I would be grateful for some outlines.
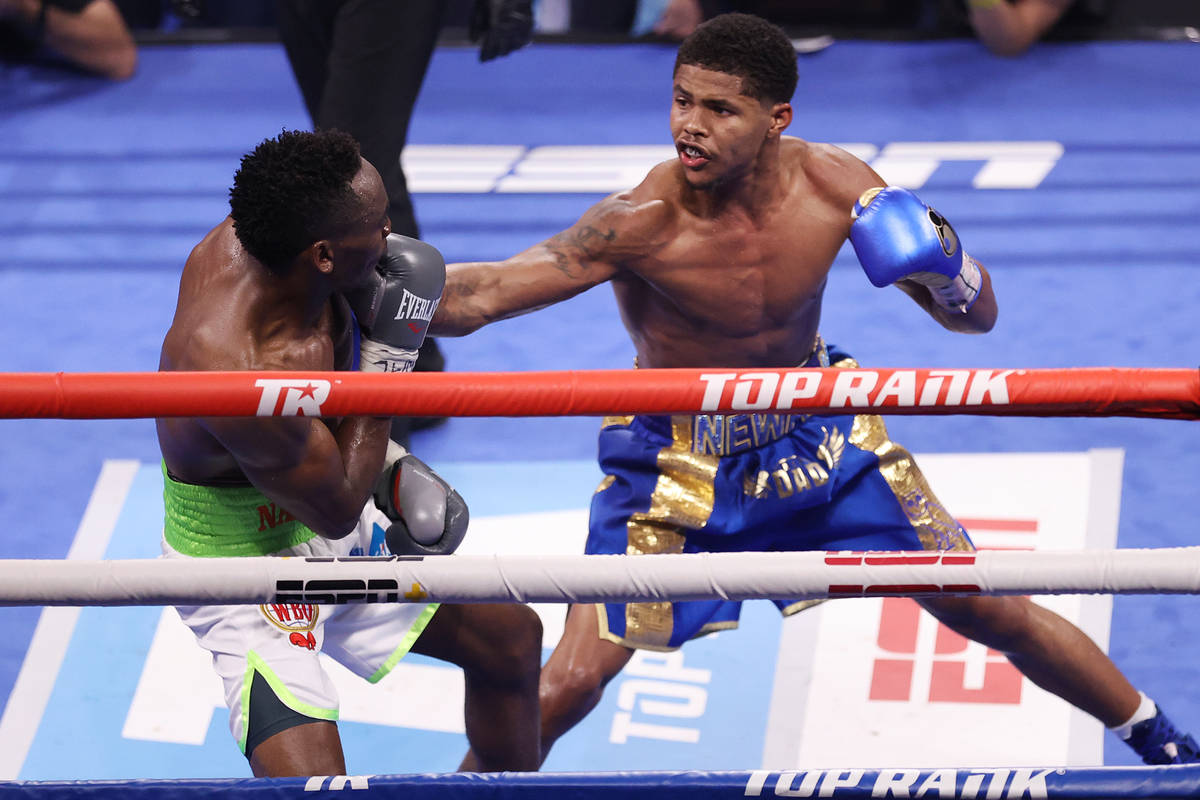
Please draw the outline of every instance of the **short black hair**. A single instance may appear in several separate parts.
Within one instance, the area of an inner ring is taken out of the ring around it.
[[[265,140],[243,157],[229,193],[231,214],[236,235],[247,251],[274,272],[282,272],[297,255],[316,240],[341,233],[354,224],[360,211],[360,202],[350,184],[361,168],[359,144],[348,134],[333,129],[313,132],[283,130],[277,137]]]
[[[676,73],[681,65],[691,65],[740,77],[743,81],[743,94],[761,101],[765,99],[773,103],[789,103],[799,80],[795,51],[788,36],[781,28],[757,16],[741,13],[730,13],[717,16],[702,24],[681,43],[674,67]]]

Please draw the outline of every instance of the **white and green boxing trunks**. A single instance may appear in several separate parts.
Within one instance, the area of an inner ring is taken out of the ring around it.
[[[180,606],[177,610],[202,647],[212,653],[214,668],[223,681],[232,735],[247,758],[257,744],[289,727],[314,721],[339,719],[337,692],[318,657],[322,652],[369,682],[379,682],[410,649],[436,611],[437,604],[323,605],[275,603],[262,605]],[[165,518],[162,548],[166,558],[273,556],[328,557],[385,553],[382,534],[389,521],[368,501],[354,532],[339,541],[322,538],[250,486],[206,486],[179,482],[163,466]]]

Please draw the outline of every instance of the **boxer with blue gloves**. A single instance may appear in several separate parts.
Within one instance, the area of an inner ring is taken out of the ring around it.
[[[875,187],[862,194],[853,207],[850,240],[865,272],[874,286],[883,287],[901,280],[911,280],[928,288],[935,302],[945,309],[966,313],[978,297],[982,282],[980,265],[962,249],[955,231],[940,214],[925,204],[909,190],[897,187]]]
[[[568,299],[610,281],[640,368],[856,368],[858,362],[820,336],[822,301],[834,261],[849,237],[872,284],[900,287],[946,330],[985,333],[997,319],[996,299],[986,270],[967,255],[947,221],[903,188],[888,187],[870,166],[839,147],[783,135],[791,123],[798,76],[794,47],[785,31],[751,14],[722,14],[704,23],[680,45],[671,77],[669,120],[677,157],[654,166],[637,186],[599,200],[569,228],[500,262],[450,263],[445,296],[429,329],[436,336],[457,335]],[[586,553],[634,556],[657,553],[974,549],[968,534],[934,495],[911,453],[890,439],[883,419],[869,414],[779,415],[767,411],[741,414],[641,414],[605,418],[598,437],[599,466],[605,477],[591,497]],[[1102,721],[1151,764],[1200,761],[1200,748],[1138,691],[1094,642],[1068,620],[1022,597],[940,597],[917,601],[956,633],[1004,653],[1028,679]],[[590,711],[637,649],[674,650],[695,637],[737,626],[741,602],[715,600],[571,605],[561,639],[541,670],[541,757]],[[796,597],[774,599],[782,614],[796,613],[809,604]]]

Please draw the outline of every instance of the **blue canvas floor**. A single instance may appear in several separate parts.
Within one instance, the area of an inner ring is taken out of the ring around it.
[[[906,43],[843,42],[803,59],[791,133],[804,138],[865,146],[875,159],[906,143],[1058,143],[1049,171],[1014,188],[978,187],[986,157],[956,158],[953,147],[932,148],[935,167],[918,185],[922,195],[952,220],[967,248],[990,268],[1001,307],[1000,322],[987,337],[953,336],[937,327],[898,292],[871,288],[847,251],[840,256],[829,281],[822,331],[867,364],[887,366],[1056,367],[1107,365],[1181,367],[1196,366],[1200,201],[1199,50],[1189,44],[1119,43],[1044,45],[1021,60],[993,59],[972,42]],[[136,79],[120,86],[31,67],[0,71],[0,291],[0,371],[152,371],[174,305],[179,269],[194,243],[225,214],[227,185],[242,153],[281,129],[309,125],[280,46],[266,44],[146,47]],[[619,150],[577,155],[541,190],[507,190],[505,181],[535,175],[546,147],[666,145],[671,48],[640,46],[538,46],[482,66],[472,50],[438,50],[412,125],[413,156],[423,146],[511,146],[519,156],[497,168],[493,186],[469,191],[415,188],[423,235],[452,261],[501,258],[555,233],[603,195],[588,178]],[[1121,447],[1125,455],[1118,544],[1124,548],[1193,545],[1199,507],[1200,435],[1193,423],[1149,420],[1044,420],[961,418],[894,418],[893,437],[923,453],[1052,452]],[[116,458],[154,464],[158,459],[151,421],[0,420],[1,558],[65,558],[104,462]],[[452,371],[626,368],[633,356],[606,286],[558,306],[443,344]],[[1118,597],[1113,604],[1110,652],[1131,678],[1192,730],[1200,730],[1200,695],[1193,673],[1200,652],[1188,620],[1198,609],[1195,597]],[[594,419],[461,419],[416,437],[413,448],[433,464],[585,463],[594,456]],[[0,702],[10,695],[38,619],[37,609],[0,609]],[[1131,763],[1123,747],[1108,741],[1106,763]],[[573,497],[528,510],[583,507],[587,497]],[[140,552],[151,556],[157,529],[147,520]],[[112,636],[125,622],[97,622],[97,637]]]

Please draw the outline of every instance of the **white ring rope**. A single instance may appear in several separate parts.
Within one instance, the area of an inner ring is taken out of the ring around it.
[[[670,555],[520,556],[516,555],[315,559],[268,557],[123,560],[103,561],[0,560],[0,605],[84,606],[373,602],[575,602],[886,596],[1077,594],[1200,594],[1200,547],[1088,551],[880,552],[713,553]]]

